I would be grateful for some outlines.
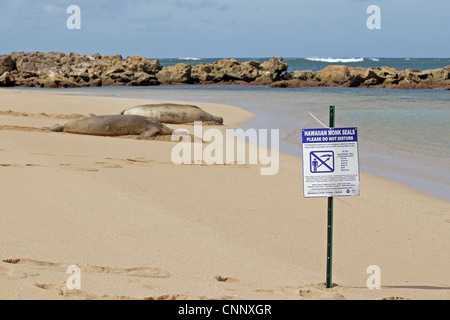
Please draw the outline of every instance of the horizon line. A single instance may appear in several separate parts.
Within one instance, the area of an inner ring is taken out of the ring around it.
[[[269,59],[275,57],[275,58],[292,59],[362,59],[360,58],[367,59],[450,59],[450,56],[446,57],[440,56],[420,56],[415,57],[411,56],[383,56],[385,57],[377,56],[317,56],[319,55],[303,57],[299,56],[285,56],[281,55],[261,56],[221,56],[199,57],[154,57],[135,54],[133,55],[127,55],[127,57],[138,56],[144,57],[150,59],[160,59],[183,60],[190,60],[194,61],[210,59]],[[99,54],[103,56],[113,56],[118,54],[124,56],[120,53],[112,54],[103,54],[98,52],[87,54],[78,53],[71,51],[67,53],[67,51],[43,51],[37,50],[35,51],[14,51],[7,53],[0,53],[0,55],[8,55],[14,53],[18,53],[22,52],[27,53],[35,52],[50,53],[52,52],[57,53],[63,53],[67,55],[71,53],[75,53],[81,55],[90,55]]]

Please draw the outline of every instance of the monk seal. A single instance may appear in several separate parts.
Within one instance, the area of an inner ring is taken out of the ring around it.
[[[78,134],[105,136],[115,136],[138,135],[137,139],[143,139],[152,137],[158,135],[171,135],[174,131],[157,121],[146,117],[135,115],[104,115],[102,116],[95,116],[82,119],[67,123],[64,125],[57,124],[51,127],[44,127],[43,130],[47,130],[55,132],[64,132]]]
[[[218,124],[223,124],[223,118],[211,115],[200,108],[192,105],[170,104],[148,104],[146,105],[142,105],[136,106],[122,112],[122,115],[139,115],[151,118],[164,123],[176,124],[189,123],[197,121],[212,122]]]

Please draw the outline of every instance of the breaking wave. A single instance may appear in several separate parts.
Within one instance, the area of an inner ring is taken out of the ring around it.
[[[197,61],[201,60],[201,58],[187,57],[185,58],[179,58],[179,60],[184,60],[193,61]]]
[[[360,57],[362,58],[306,58],[306,60],[317,62],[336,63],[345,63],[360,62],[364,62],[364,58]]]

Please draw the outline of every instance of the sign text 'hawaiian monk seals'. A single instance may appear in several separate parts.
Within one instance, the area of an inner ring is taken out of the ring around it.
[[[103,116],[96,116],[70,122],[64,125],[60,125],[58,124],[51,127],[41,128],[44,130],[48,130],[56,132],[64,132],[78,134],[104,136],[117,136],[138,135],[137,139],[144,139],[153,137],[159,135],[171,135],[174,131],[157,121],[146,117],[134,115],[105,115]]]
[[[187,123],[192,123],[196,121],[211,122],[218,124],[223,124],[223,118],[211,115],[200,108],[196,106],[176,104],[148,104],[144,105],[136,106],[122,112],[123,115],[139,115],[151,118],[164,123],[178,124]]]

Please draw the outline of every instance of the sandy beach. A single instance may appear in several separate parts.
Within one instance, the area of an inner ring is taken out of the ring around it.
[[[297,157],[281,153],[279,173],[273,176],[261,176],[260,165],[175,165],[171,159],[171,151],[177,142],[154,140],[137,140],[133,137],[96,137],[43,131],[39,128],[92,115],[118,114],[127,107],[158,101],[62,94],[56,91],[1,89],[0,94],[0,159],[1,195],[0,224],[0,299],[225,299],[288,300],[323,299],[450,299],[450,203],[424,194],[400,184],[361,172],[361,196],[335,200],[334,226],[333,289],[325,289],[327,199],[304,199],[302,188],[302,160]],[[224,117],[224,125],[211,127],[224,131],[252,118],[254,114],[234,106],[198,103],[203,110]],[[66,284],[68,266],[77,265],[81,271],[81,290],[70,290]],[[370,290],[366,287],[368,266],[379,266],[381,273],[381,289]],[[167,125],[172,128],[192,129],[192,125]]]

